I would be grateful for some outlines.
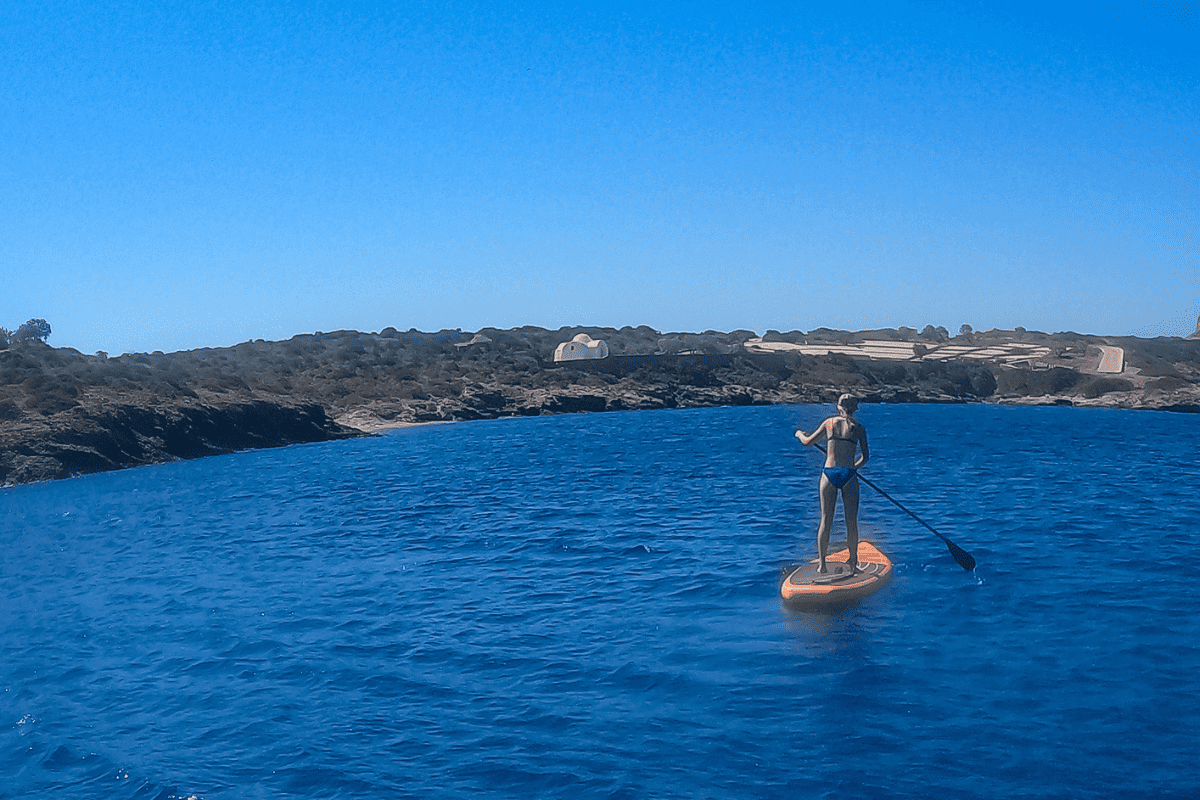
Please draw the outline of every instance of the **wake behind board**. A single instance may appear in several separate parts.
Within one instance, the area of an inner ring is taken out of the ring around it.
[[[869,542],[860,541],[857,554],[859,571],[851,575],[848,563],[849,551],[844,549],[827,556],[827,574],[817,573],[818,558],[799,566],[788,573],[780,588],[781,598],[791,607],[805,609],[817,609],[833,607],[859,600],[875,592],[890,580],[893,570],[891,561]]]

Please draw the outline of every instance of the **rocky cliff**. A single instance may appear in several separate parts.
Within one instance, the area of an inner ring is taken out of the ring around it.
[[[351,331],[296,336],[284,342],[252,341],[228,348],[106,357],[32,343],[0,350],[0,486],[249,448],[350,437],[396,424],[589,411],[758,404],[831,402],[841,391],[853,391],[869,402],[990,402],[1094,405],[1200,411],[1200,342],[1181,339],[1141,339],[999,331],[953,338],[980,348],[1005,341],[1037,346],[1045,357],[1023,364],[922,354],[946,344],[944,333],[916,330],[771,332],[760,338],[748,331],[662,334],[644,326],[618,329],[579,327],[550,331],[533,327],[508,330],[362,333]],[[905,357],[884,359],[844,353],[813,355],[795,351],[756,352],[754,341],[781,347],[819,342],[847,345],[880,340],[894,342]],[[555,364],[550,359],[555,347],[580,332],[608,342],[608,359]],[[1125,367],[1119,375],[1101,375],[1095,370],[1101,347],[1123,347]]]

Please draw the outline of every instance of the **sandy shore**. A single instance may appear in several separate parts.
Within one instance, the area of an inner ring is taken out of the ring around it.
[[[430,425],[448,424],[450,420],[419,422],[407,422],[383,419],[369,412],[359,410],[338,416],[334,421],[341,425],[352,428],[366,434],[374,434],[391,430]]]

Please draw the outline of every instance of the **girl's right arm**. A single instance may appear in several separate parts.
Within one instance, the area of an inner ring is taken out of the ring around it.
[[[821,434],[825,433],[829,420],[825,420],[814,430],[812,434],[807,434],[802,430],[797,430],[795,436],[805,445],[811,445],[818,439]]]

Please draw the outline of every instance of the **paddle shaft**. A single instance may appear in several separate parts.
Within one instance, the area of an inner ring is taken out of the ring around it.
[[[860,479],[941,539],[945,543],[958,564],[965,570],[970,571],[975,570],[976,562],[973,556],[958,546],[892,497],[870,480],[856,472],[856,477]],[[825,454],[827,450],[819,444],[812,445]]]

